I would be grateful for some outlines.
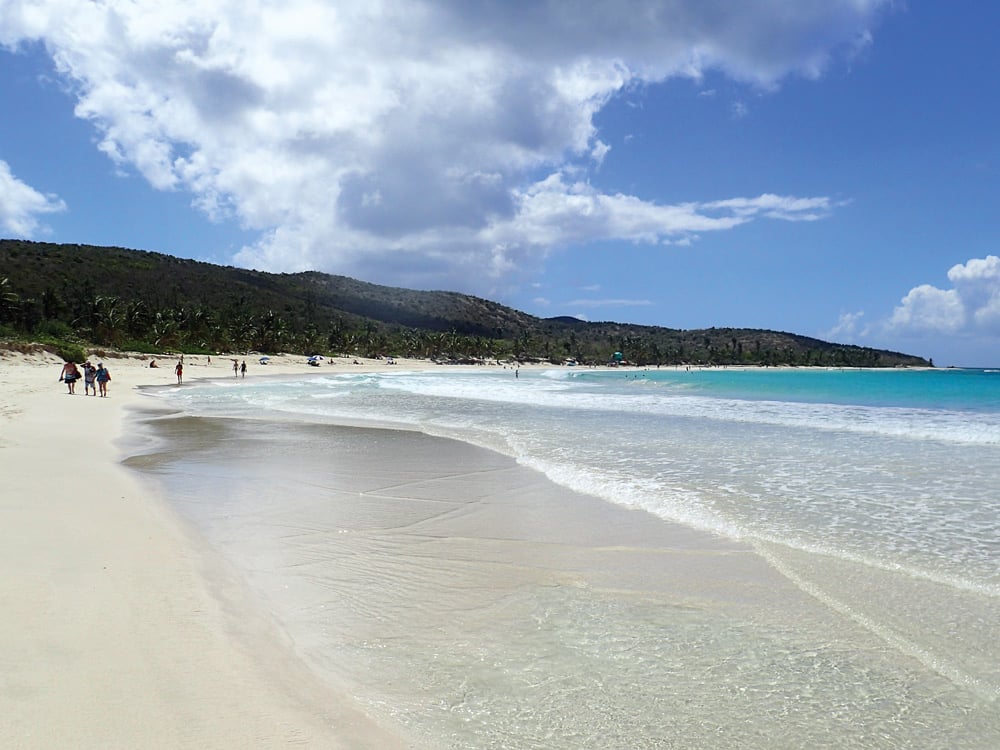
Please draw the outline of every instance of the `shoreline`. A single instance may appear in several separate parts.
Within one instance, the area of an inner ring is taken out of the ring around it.
[[[255,599],[246,582],[216,553],[151,480],[125,466],[131,416],[144,409],[142,389],[177,387],[172,358],[151,369],[147,355],[124,354],[104,360],[112,375],[107,398],[84,395],[80,382],[72,398],[58,378],[63,362],[53,354],[0,351],[5,387],[0,393],[0,462],[7,490],[0,504],[0,562],[6,573],[0,587],[0,600],[8,615],[0,624],[0,637],[7,647],[0,661],[0,745],[13,748],[195,747],[200,748],[315,746],[357,748],[409,747],[406,740],[365,712],[328,674],[323,679],[295,653],[290,637]],[[377,361],[342,357],[316,368],[297,355],[277,355],[265,366],[248,360],[248,379],[385,371],[468,370],[468,365],[440,365],[424,360]],[[184,381],[232,381],[231,356],[185,358]],[[521,365],[527,369],[550,369],[552,365]]]
[[[54,355],[0,352],[5,387],[0,392],[0,463],[6,489],[0,503],[0,564],[5,572],[0,588],[5,617],[0,620],[0,640],[6,645],[0,663],[0,744],[8,748],[245,747],[285,747],[291,744],[328,747],[401,747],[405,744],[318,679],[290,652],[276,627],[249,608],[239,584],[220,571],[206,578],[206,557],[177,514],[151,486],[120,463],[129,409],[140,400],[139,387],[176,384],[172,365],[149,369],[147,359],[107,358],[112,377],[107,398],[84,395],[81,383],[72,398],[58,378],[63,361]],[[222,378],[230,362],[218,358],[211,367],[188,356],[184,376]],[[267,367],[268,375],[310,373],[302,358],[284,358]],[[265,368],[254,366],[253,378]]]
[[[342,670],[352,656],[391,659],[402,640],[389,626],[398,622],[441,638],[440,626],[454,629],[434,658],[470,632],[454,614],[463,612],[479,628],[493,604],[471,605],[469,595],[509,585],[505,607],[528,607],[515,622],[530,623],[537,591],[557,613],[587,612],[597,599],[638,601],[676,615],[682,632],[685,619],[703,612],[705,628],[747,622],[764,635],[757,646],[794,640],[776,653],[811,653],[825,642],[829,609],[752,546],[704,538],[703,533],[593,498],[585,499],[488,450],[465,443],[434,449],[444,438],[335,425],[349,451],[338,465],[326,442],[286,436],[283,453],[259,431],[226,421],[226,433],[250,440],[240,468],[202,474],[200,466],[212,467],[212,444],[177,433],[167,463],[186,451],[192,460],[170,483],[130,467],[127,457],[143,459],[141,422],[162,412],[141,390],[177,387],[171,359],[154,369],[141,357],[106,359],[113,377],[108,398],[65,395],[58,357],[0,352],[6,388],[0,391],[0,466],[9,489],[0,500],[0,560],[8,574],[0,585],[0,602],[8,612],[0,631],[7,647],[0,660],[0,745],[7,747],[316,747],[383,748],[416,746],[393,715],[405,715],[407,703],[390,673]],[[304,357],[281,355],[265,367],[249,362],[248,380],[384,371],[441,371],[441,365],[419,360],[382,361],[339,359],[336,365],[308,366]],[[844,619],[836,633],[852,632],[850,652],[822,651],[839,672],[860,660],[888,677],[911,670],[883,660],[885,642]],[[189,514],[185,502],[211,513],[229,501],[250,506],[247,529],[232,528],[233,549],[223,550]],[[344,500],[320,506],[293,484],[300,479],[312,486],[302,446],[323,443],[323,495]],[[327,664],[314,658],[316,624],[279,615],[278,602],[298,617],[325,606],[322,624],[340,628]],[[229,358],[186,357],[185,380],[224,383],[234,379]],[[311,574],[287,591],[282,569],[317,564],[320,551],[336,579],[330,590]],[[431,584],[430,592],[404,607],[380,582],[401,579],[407,592]],[[327,592],[348,586],[347,602],[364,602],[363,612],[333,606]],[[443,686],[460,684],[472,659],[441,675]],[[271,512],[307,512],[286,528]],[[684,671],[657,693],[657,701],[686,679]],[[288,599],[299,585],[321,586],[301,599]],[[529,644],[539,633],[529,628],[517,638]],[[392,462],[375,449],[392,442]],[[434,733],[419,739],[435,747],[443,736]],[[782,631],[788,617],[797,622],[795,635]],[[289,482],[261,495],[279,475]],[[418,626],[411,616],[425,609],[428,617]],[[527,664],[545,664],[542,649]],[[250,565],[228,553],[248,552]],[[258,535],[272,521],[277,534]],[[371,691],[383,695],[383,703],[370,702]],[[542,669],[539,686],[553,676]],[[458,462],[435,462],[442,453]],[[462,364],[444,370],[471,371]],[[322,534],[337,534],[335,546]]]

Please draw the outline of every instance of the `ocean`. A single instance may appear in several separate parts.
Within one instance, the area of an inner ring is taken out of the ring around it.
[[[129,462],[161,485],[174,507],[247,582],[304,660],[375,716],[426,748],[991,748],[1000,747],[1000,372],[993,370],[652,369],[522,368],[493,367],[374,373],[328,368],[303,377],[208,381],[150,392],[157,408],[136,419],[144,439]]]

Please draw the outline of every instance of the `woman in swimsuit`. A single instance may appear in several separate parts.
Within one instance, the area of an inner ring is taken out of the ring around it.
[[[67,384],[69,394],[75,394],[75,383],[81,376],[81,375],[75,363],[71,362],[64,363],[64,365],[59,379]]]
[[[95,377],[100,390],[101,397],[107,397],[107,384],[111,379],[108,369],[104,367],[103,363],[98,363]]]

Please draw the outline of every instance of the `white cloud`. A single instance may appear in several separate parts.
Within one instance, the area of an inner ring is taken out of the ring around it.
[[[685,243],[696,232],[730,229],[755,218],[814,219],[830,213],[826,197],[763,196],[667,207],[630,195],[603,195],[579,178],[609,155],[594,126],[594,114],[625,88],[681,76],[699,79],[709,69],[767,89],[787,75],[819,76],[836,56],[870,44],[869,29],[887,0],[753,0],[729,5],[725,12],[699,0],[568,3],[510,3],[503,0],[400,0],[390,3],[332,3],[315,0],[8,0],[0,5],[0,43],[9,47],[40,39],[77,96],[76,114],[98,129],[101,149],[121,167],[137,170],[158,189],[189,191],[200,208],[215,218],[231,217],[260,234],[260,241],[238,254],[236,262],[274,270],[317,269],[407,283],[504,276],[536,261],[553,245],[608,239]]]
[[[953,286],[949,289],[941,289],[926,283],[912,289],[894,310],[886,329],[893,333],[907,335],[935,334],[1000,336],[1000,258],[990,255],[981,259],[971,259],[967,263],[954,265],[948,272],[948,278]]]
[[[1000,335],[1000,259],[996,256],[990,255],[982,259],[971,259],[965,264],[957,264],[949,270],[948,277],[962,301],[972,327],[988,334]]]
[[[821,335],[825,339],[832,341],[850,343],[867,334],[867,329],[862,327],[863,311],[842,313],[839,318],[837,324]]]
[[[606,155],[611,149],[611,147],[603,142],[598,140],[591,151],[591,156],[594,162],[598,165],[602,164]]]
[[[0,159],[0,228],[16,237],[30,238],[44,229],[37,218],[43,214],[59,212],[66,210],[65,203],[56,196],[42,194],[13,175],[8,164]]]
[[[548,248],[570,244],[614,239],[648,243],[682,243],[698,233],[727,230],[760,217],[788,220],[812,220],[829,211],[830,201],[826,198],[805,199],[767,194],[752,198],[738,198],[715,202],[662,205],[645,201],[630,195],[601,193],[586,182],[567,182],[562,173],[555,173],[523,190],[513,192],[515,210],[511,216],[498,220],[478,233],[478,238],[485,243],[503,247],[508,251],[529,247]]]
[[[769,194],[764,194],[755,198],[735,198],[702,204],[702,208],[709,211],[714,210],[730,212],[741,219],[748,220],[758,215],[768,218],[781,219],[791,221],[814,221],[828,216],[834,206],[833,202],[827,197],[799,198]]]

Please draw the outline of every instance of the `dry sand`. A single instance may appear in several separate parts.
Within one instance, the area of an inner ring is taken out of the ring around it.
[[[292,654],[276,625],[243,605],[238,584],[218,573],[207,577],[205,557],[178,517],[134,475],[121,466],[117,442],[126,424],[126,407],[140,397],[137,386],[174,384],[173,360],[160,360],[160,368],[150,370],[147,359],[106,359],[112,377],[107,398],[84,396],[82,380],[71,397],[58,378],[63,362],[54,356],[0,351],[0,613],[0,748],[78,748],[397,747],[403,743],[310,673]],[[185,379],[233,376],[230,358],[186,357]],[[248,358],[248,376],[313,372],[302,357],[274,357],[266,369]],[[380,369],[386,363],[368,361],[358,366],[348,359],[322,369]],[[406,362],[406,368],[431,364]]]

